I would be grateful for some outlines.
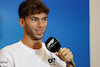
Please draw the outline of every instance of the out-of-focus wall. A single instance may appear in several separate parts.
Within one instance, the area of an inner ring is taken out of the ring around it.
[[[100,67],[100,0],[90,0],[90,66],[93,67]]]

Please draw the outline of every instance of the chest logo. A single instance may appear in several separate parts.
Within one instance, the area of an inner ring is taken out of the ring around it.
[[[49,64],[52,65],[56,65],[55,62],[55,58],[50,58],[52,59],[48,59]]]

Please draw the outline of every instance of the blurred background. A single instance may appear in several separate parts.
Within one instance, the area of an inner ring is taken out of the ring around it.
[[[90,67],[90,50],[89,45],[90,47],[89,38],[89,6],[89,0],[42,0],[46,5],[49,9],[50,7],[50,13],[48,15],[48,25],[45,33],[43,38],[43,42],[44,42],[50,37],[54,37],[59,40],[59,41],[63,48],[64,47],[69,48],[72,52],[74,56],[74,62],[75,60],[76,67]],[[1,49],[6,46],[14,43],[17,42],[22,39],[23,35],[23,29],[19,24],[18,19],[19,21],[18,10],[19,5],[23,0],[0,0],[0,49]],[[92,66],[95,67],[97,66]]]

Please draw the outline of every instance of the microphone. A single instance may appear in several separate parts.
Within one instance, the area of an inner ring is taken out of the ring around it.
[[[61,46],[58,40],[53,37],[50,37],[45,43],[46,47],[49,51],[54,53],[59,51],[61,48]],[[76,66],[72,63],[72,61],[67,62],[69,63],[74,67]]]

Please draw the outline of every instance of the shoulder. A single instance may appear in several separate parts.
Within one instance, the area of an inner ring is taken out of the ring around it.
[[[16,49],[16,46],[17,48],[20,41],[18,42],[17,42],[13,44],[6,46],[0,50],[0,54],[8,53]]]
[[[4,65],[8,65],[10,67],[14,67],[13,64],[14,58],[13,60],[13,55],[12,55],[15,51],[16,48],[19,42],[16,42],[16,43],[9,45],[5,47],[0,50],[0,62],[6,62],[6,64],[3,63]],[[13,52],[13,53],[12,53],[12,52]]]

